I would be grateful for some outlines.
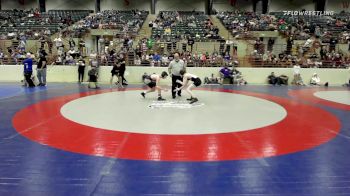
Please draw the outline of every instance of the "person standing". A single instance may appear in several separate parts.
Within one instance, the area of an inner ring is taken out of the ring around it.
[[[37,77],[39,82],[38,86],[46,86],[46,77],[47,65],[47,61],[46,56],[47,54],[45,50],[43,48],[39,53],[39,61],[37,67]]]
[[[118,77],[117,78],[117,82],[116,83],[118,87],[123,88],[122,82],[122,78],[124,74],[125,69],[125,65],[123,69],[122,64],[122,62],[116,62],[116,64],[115,62],[111,71],[110,86],[111,89],[112,87],[112,85],[114,76]]]
[[[1,48],[0,50],[0,65],[1,65],[5,64],[3,62],[5,56]]]
[[[186,68],[185,62],[179,58],[179,53],[175,53],[174,55],[174,59],[170,62],[168,69],[170,76],[171,74],[172,80],[172,98],[175,99],[176,97],[176,93],[175,89],[180,87],[181,85],[175,81],[180,80],[182,80],[182,77],[180,73],[181,70],[185,70]],[[177,91],[177,96],[181,96],[181,90]]]
[[[118,74],[119,72],[119,77],[121,77],[121,81],[120,79],[121,84],[118,84],[122,86],[123,85],[128,85],[128,84],[124,76],[126,69],[126,63],[125,54],[119,54],[119,58],[116,60],[118,60],[118,64],[120,64],[119,70]]]
[[[84,60],[82,56],[80,56],[80,57],[77,64],[78,66],[78,82],[80,83],[84,81],[85,67],[86,65]]]
[[[32,68],[33,62],[31,55],[31,53],[27,53],[26,57],[28,57],[23,61],[24,69],[24,76],[27,83],[30,88],[35,87],[35,86],[31,78],[33,72]]]
[[[105,49],[105,40],[103,36],[102,36],[98,39],[99,51],[98,49],[99,54],[100,54],[104,53]]]
[[[72,49],[74,49],[76,45],[76,44],[72,37],[70,37],[69,42],[70,49],[74,48]]]
[[[63,50],[64,45],[63,47],[62,35],[58,35],[60,36],[54,39],[54,40],[56,47],[57,50]]]

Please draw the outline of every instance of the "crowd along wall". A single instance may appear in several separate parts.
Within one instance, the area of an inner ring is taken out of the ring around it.
[[[306,69],[301,69],[301,75],[305,83],[308,83],[313,73],[318,73],[323,83],[324,82],[328,82],[332,85],[341,85],[347,82],[350,77],[350,69],[318,69],[308,68]],[[286,75],[290,78],[289,82],[291,82],[293,75],[293,68],[238,68],[242,73],[244,77],[248,82],[250,84],[267,84],[267,77],[271,72],[275,72],[276,75]],[[77,82],[78,75],[77,70],[77,66],[50,66],[47,71],[47,77],[48,83],[53,82]],[[167,71],[167,67],[151,67],[129,66],[126,69],[125,76],[129,83],[137,84],[142,83],[141,78],[144,73],[160,73],[163,71]],[[23,78],[23,66],[17,65],[0,65],[0,82],[20,82]],[[209,76],[213,73],[214,75],[219,76],[219,67],[188,67],[187,71],[196,75],[203,79]],[[109,83],[111,67],[103,66],[99,70],[100,75],[99,80],[102,83]],[[171,83],[170,78],[164,83]]]

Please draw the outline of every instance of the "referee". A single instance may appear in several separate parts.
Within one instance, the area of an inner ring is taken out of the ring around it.
[[[181,87],[181,84],[180,84],[175,81],[180,80],[182,81],[182,76],[180,75],[180,71],[183,70],[185,70],[186,66],[185,67],[185,62],[179,58],[179,53],[175,53],[174,56],[174,58],[170,63],[168,68],[169,74],[172,78],[172,98],[174,99],[176,98],[176,94],[175,89]],[[181,96],[181,91],[179,91],[177,92],[178,96]]]

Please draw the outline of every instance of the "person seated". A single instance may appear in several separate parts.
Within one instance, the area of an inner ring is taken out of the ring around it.
[[[212,72],[211,77],[205,77],[204,79],[204,83],[207,84],[219,84],[219,82],[220,78],[214,76],[214,75]]]
[[[314,86],[318,86],[325,85],[323,86],[328,87],[329,85],[328,81],[327,83],[326,81],[323,85],[321,82],[320,78],[317,73],[314,73],[311,78],[310,81],[310,85]]]
[[[280,85],[281,85],[281,81],[280,78],[275,75],[274,72],[270,72],[272,73],[268,76],[268,83],[272,85],[277,85],[275,84]]]
[[[247,81],[243,78],[242,73],[235,68],[233,68],[232,73],[233,77],[233,81],[237,83],[239,85],[246,85],[247,83]]]
[[[153,59],[155,66],[160,66],[161,64],[162,57],[156,52],[153,57]]]
[[[220,83],[222,84],[224,80],[224,79],[228,78],[230,82],[230,84],[233,84],[233,75],[232,71],[228,66],[226,63],[225,66],[219,71],[220,77]]]
[[[305,85],[302,79],[300,72],[301,68],[299,64],[298,66],[297,64],[293,66],[293,79],[292,84],[297,85]]]
[[[139,66],[141,65],[141,60],[139,56],[136,56],[135,60],[134,61],[134,65]]]
[[[296,74],[296,76],[295,74],[292,82],[292,84],[296,85],[300,86],[298,85],[303,85],[304,86],[305,85],[302,78],[300,74]]]
[[[319,86],[320,86],[320,81],[321,83],[320,78],[317,73],[314,73],[311,78],[310,81],[310,85]]]
[[[68,53],[65,59],[65,64],[67,65],[71,65],[75,64],[73,57]]]

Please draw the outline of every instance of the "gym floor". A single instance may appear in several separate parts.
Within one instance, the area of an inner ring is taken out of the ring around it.
[[[98,90],[88,89],[86,85],[63,83],[50,84],[46,87],[25,88],[13,83],[1,83],[0,91],[0,195],[48,196],[59,195],[197,195],[272,195],[323,196],[350,195],[350,89],[345,87],[328,87],[256,86],[203,86],[193,91],[200,101],[192,105],[188,104],[186,92],[182,92],[182,96],[172,99],[169,91],[162,94],[166,101],[156,101],[157,93],[149,93],[144,99],[140,94],[143,88],[139,85],[130,85],[124,89],[111,88],[102,85]]]

